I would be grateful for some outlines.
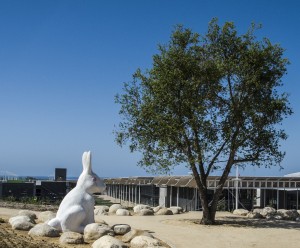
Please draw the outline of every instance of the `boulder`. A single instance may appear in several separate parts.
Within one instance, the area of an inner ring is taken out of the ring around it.
[[[16,217],[11,217],[9,220],[10,225],[11,223],[12,229],[19,230],[23,230],[27,231],[34,227],[34,221],[33,221],[27,216],[14,216]]]
[[[103,219],[97,218],[95,216],[95,222],[99,224],[108,225]]]
[[[115,234],[118,235],[123,235],[129,232],[131,229],[130,225],[124,224],[116,224],[118,225],[114,225],[112,228]]]
[[[256,212],[249,212],[247,215],[248,218],[254,219],[258,219],[262,218],[262,215],[260,213]]]
[[[143,216],[155,215],[154,214],[154,213],[152,209],[141,209],[138,213],[138,215]]]
[[[92,248],[128,248],[128,246],[126,244],[119,240],[113,237],[107,235],[98,239],[92,244]]]
[[[124,209],[119,209],[116,211],[116,215],[119,216],[130,216],[130,212],[128,210]]]
[[[157,215],[173,215],[173,213],[170,209],[166,208],[163,208],[159,210],[156,214]]]
[[[159,241],[156,239],[146,236],[138,236],[134,238],[130,241],[131,248],[141,248],[156,247],[160,245]]]
[[[33,227],[28,233],[30,236],[34,236],[51,237],[58,237],[59,235],[59,231],[56,229],[52,227],[45,223],[40,223]]]
[[[265,217],[266,220],[274,220],[275,219],[275,215],[270,213],[271,214],[267,214]]]
[[[150,209],[152,208],[148,205],[141,204],[137,205],[133,208],[134,213],[139,213],[141,210],[146,209]]]
[[[22,216],[16,215],[18,216],[11,217],[8,222],[9,222],[12,226],[13,222],[18,221],[27,221],[32,223],[35,224],[34,221],[33,221],[27,216]]]
[[[274,219],[279,220],[283,220],[283,216],[281,215],[276,215],[278,214],[274,215]]]
[[[235,209],[233,212],[234,215],[247,216],[247,214],[250,212],[248,210],[242,209]]]
[[[109,213],[114,213],[112,214],[117,213],[115,212],[119,209],[123,209],[122,205],[120,204],[115,204],[111,205],[109,209]]]
[[[114,236],[114,232],[108,225],[95,223],[90,223],[92,224],[88,224],[84,229],[84,241],[89,242],[96,240],[106,235],[113,236]]]
[[[254,213],[257,213],[261,214],[263,210],[264,209],[258,208],[255,208],[255,210],[254,208],[252,212]]]
[[[182,207],[171,206],[169,209],[174,213],[172,214],[178,214],[183,213],[183,211]]]
[[[298,218],[300,216],[298,212],[296,212],[298,211],[294,209],[290,210],[282,209],[278,209],[276,213],[277,214],[281,215],[284,220],[296,220],[296,218]]]
[[[18,212],[18,216],[27,216],[34,222],[37,217],[35,213],[33,211],[29,210],[21,210]]]
[[[134,237],[139,236],[147,236],[153,238],[153,234],[152,236],[149,232],[142,230],[137,229],[133,229],[131,230],[122,237],[122,241],[126,243],[130,242]]]
[[[107,206],[95,206],[94,213],[94,215],[108,215],[109,207]]]
[[[271,216],[269,215],[275,215],[276,214],[276,210],[274,208],[270,207],[267,207],[263,208],[263,209],[261,213],[262,216],[266,218],[267,215]]]
[[[159,211],[162,207],[161,206],[157,206],[157,207],[152,208],[154,212],[155,213]]]
[[[59,240],[61,242],[59,243],[66,244],[82,244],[84,243],[83,239],[83,235],[79,233],[73,232],[64,232],[61,236]]]
[[[38,214],[38,219],[40,222],[44,222],[46,223],[50,220],[56,217],[56,214],[54,212],[50,211],[45,211]]]

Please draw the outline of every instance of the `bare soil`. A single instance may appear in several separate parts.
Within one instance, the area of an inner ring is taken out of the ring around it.
[[[7,223],[0,223],[0,247],[3,248],[39,248],[43,247],[44,248],[60,248],[63,246],[59,246],[54,240],[50,240],[50,238],[33,238],[29,236],[27,231],[23,231],[13,230],[9,224]]]

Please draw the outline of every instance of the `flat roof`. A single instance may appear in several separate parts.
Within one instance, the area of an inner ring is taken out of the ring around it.
[[[196,188],[197,186],[193,176],[189,175],[184,176],[167,176],[145,177],[139,177],[117,178],[111,178],[105,179],[106,184],[129,185],[149,185],[149,184],[157,186],[168,186],[181,187]],[[240,183],[240,188],[296,188],[300,187],[300,177],[259,177],[243,176],[238,178]],[[207,178],[208,184],[208,188],[216,188],[217,184],[221,177],[219,176],[211,176]],[[229,187],[235,187],[236,176],[229,176],[226,181],[224,188]]]

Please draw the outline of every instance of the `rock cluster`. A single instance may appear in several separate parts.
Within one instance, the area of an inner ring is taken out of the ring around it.
[[[114,247],[115,248],[127,248],[129,247],[134,248],[159,247],[164,248],[160,241],[152,236],[149,232],[131,228],[131,226],[126,224],[118,224],[110,226],[104,221],[99,219],[97,223],[93,223],[86,226],[83,234],[72,232],[65,232],[61,234],[58,230],[50,226],[46,223],[42,223],[36,224],[36,220],[40,222],[48,221],[52,217],[56,215],[53,212],[47,211],[40,213],[37,218],[34,212],[26,210],[27,211],[20,211],[17,216],[10,218],[9,222],[12,226],[12,228],[20,230],[29,230],[28,235],[32,236],[47,237],[60,237],[59,240],[61,244],[77,244],[90,243],[92,248]],[[117,204],[111,208],[106,207],[100,208],[96,208],[95,211],[99,214],[104,212],[117,214],[118,211],[123,210],[129,211]],[[155,212],[151,207],[140,207],[138,212],[148,211]],[[162,210],[172,212],[170,209],[161,208],[158,212]]]
[[[155,207],[151,207],[147,205],[136,205],[133,210],[134,212],[134,214],[143,216],[152,215],[168,215],[179,214],[183,212],[183,209],[180,207],[173,207],[167,208],[159,206]]]
[[[133,207],[133,211],[130,211],[120,204],[114,204],[109,207],[107,206],[96,206],[94,212],[96,222],[98,222],[98,220],[101,220],[101,216],[104,215],[109,215],[128,216],[137,215],[141,216],[162,215],[169,215],[180,214],[184,212],[182,208],[174,206],[167,208],[159,206],[155,207],[152,207],[148,205],[143,204],[139,204]]]
[[[277,210],[271,207],[266,207],[262,209],[255,209],[252,211],[241,209],[234,210],[233,214],[244,216],[247,216],[248,218],[257,219],[278,220],[287,220],[300,221],[300,215],[297,210],[293,209],[292,210],[280,209]]]

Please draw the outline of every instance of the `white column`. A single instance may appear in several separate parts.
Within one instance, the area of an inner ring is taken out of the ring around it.
[[[141,202],[141,186],[139,184],[139,205]]]

